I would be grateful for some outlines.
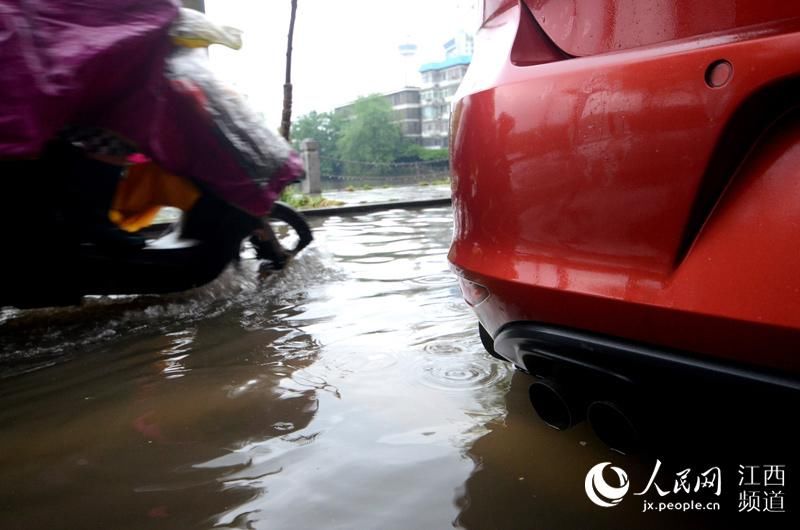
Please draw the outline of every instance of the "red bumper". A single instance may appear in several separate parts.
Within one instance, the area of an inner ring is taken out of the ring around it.
[[[517,8],[502,13],[480,31],[475,56],[453,115],[451,146],[455,231],[449,257],[457,273],[488,288],[491,295],[474,309],[492,336],[508,323],[527,321],[563,326],[758,366],[800,373],[800,115],[795,110],[800,102],[800,25],[794,20],[627,51],[520,67],[510,61],[524,11]],[[732,65],[732,75],[720,85],[711,75],[721,60]]]

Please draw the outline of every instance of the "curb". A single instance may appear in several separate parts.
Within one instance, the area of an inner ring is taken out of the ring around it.
[[[413,209],[448,206],[451,205],[451,197],[445,197],[443,198],[399,201],[381,202],[308,209],[297,209],[305,217],[320,217],[346,215],[396,209]],[[172,226],[174,222],[162,222],[151,225],[143,230],[155,234],[163,231]]]
[[[444,197],[444,198],[398,201],[359,204],[330,207],[303,209],[297,210],[306,217],[321,217],[339,215],[345,215],[395,209],[411,209],[446,206],[451,205],[451,197]]]

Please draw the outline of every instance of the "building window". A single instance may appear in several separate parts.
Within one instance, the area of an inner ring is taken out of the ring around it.
[[[455,80],[459,80],[463,78],[466,72],[466,67],[462,65],[455,68],[450,71],[449,75],[449,79]]]

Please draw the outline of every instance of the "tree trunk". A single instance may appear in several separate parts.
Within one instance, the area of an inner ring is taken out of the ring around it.
[[[286,62],[283,107],[280,131],[281,135],[288,141],[290,140],[290,134],[292,107],[292,90],[291,75],[292,53],[292,47],[296,13],[297,5],[297,0],[291,0],[291,13],[286,55]]]

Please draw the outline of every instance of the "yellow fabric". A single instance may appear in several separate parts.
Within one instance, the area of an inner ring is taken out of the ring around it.
[[[172,39],[174,44],[182,47],[191,48],[206,48],[215,43],[206,39],[197,37],[192,37],[174,36]]]
[[[132,165],[128,170],[127,175],[118,185],[109,215],[111,220],[126,231],[135,232],[151,224],[162,206],[171,206],[188,212],[201,195],[199,189],[188,179],[167,172],[154,163],[149,163]]]
[[[170,35],[175,45],[190,48],[208,47],[212,44],[220,44],[236,50],[242,47],[241,31],[232,27],[216,24],[203,13],[192,9],[180,8],[178,17],[170,29]]]

